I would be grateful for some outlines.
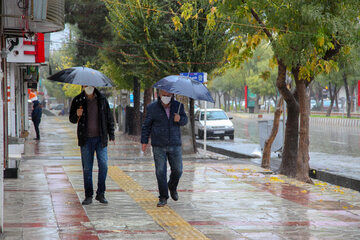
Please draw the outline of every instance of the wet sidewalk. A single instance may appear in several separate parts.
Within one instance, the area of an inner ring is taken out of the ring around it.
[[[115,145],[109,145],[109,168],[106,194],[109,204],[103,205],[95,201],[90,205],[84,207],[80,204],[84,196],[80,155],[76,140],[76,127],[68,122],[66,117],[48,117],[43,119],[40,128],[42,139],[39,143],[33,140],[26,141],[25,152],[20,167],[19,179],[5,179],[5,230],[2,239],[183,239],[360,239],[360,196],[358,192],[317,181],[314,185],[304,184],[280,175],[275,175],[254,165],[244,164],[243,160],[212,154],[207,158],[200,155],[192,155],[184,156],[184,173],[179,185],[179,201],[168,200],[168,207],[157,208],[157,186],[154,171],[154,165],[149,151],[143,157],[140,153],[140,144],[118,132]],[[94,187],[97,182],[97,168],[94,167]]]

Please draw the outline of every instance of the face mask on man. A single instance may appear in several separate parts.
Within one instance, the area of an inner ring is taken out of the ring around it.
[[[166,105],[170,103],[171,99],[171,97],[169,96],[161,96],[161,101]]]
[[[94,87],[92,86],[88,86],[84,88],[85,93],[88,95],[92,95],[94,91]]]

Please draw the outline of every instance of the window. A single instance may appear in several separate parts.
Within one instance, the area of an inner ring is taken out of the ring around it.
[[[226,112],[220,111],[208,111],[207,114],[207,120],[227,120],[228,118],[226,114],[224,113]],[[201,112],[201,120],[204,120],[204,112]]]

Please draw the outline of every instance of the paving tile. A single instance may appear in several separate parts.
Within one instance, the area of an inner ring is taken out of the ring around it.
[[[240,164],[236,160],[224,157],[220,159],[219,155],[206,158],[196,155],[184,156],[184,171],[178,189],[180,199],[176,202],[168,199],[167,215],[157,216],[156,200],[158,195],[153,160],[149,152],[142,157],[139,151],[141,145],[121,133],[117,133],[116,145],[109,146],[109,169],[117,168],[124,178],[116,179],[109,173],[107,180],[107,190],[106,194],[109,204],[105,205],[94,200],[92,205],[81,206],[84,195],[81,162],[76,140],[76,126],[69,124],[66,117],[48,117],[42,122],[43,138],[37,145],[31,140],[26,141],[25,152],[20,167],[20,175],[18,179],[8,179],[4,180],[5,194],[5,230],[3,239],[137,239],[181,239],[195,239],[185,234],[171,235],[186,225],[188,230],[198,231],[206,239],[224,240],[241,239],[360,239],[360,196],[359,192],[318,181],[313,185],[302,183],[284,176],[263,174],[265,170],[249,164]],[[174,219],[174,215],[184,224],[177,229],[171,229],[165,218]],[[95,161],[93,175],[94,186],[96,191],[98,170]],[[123,182],[126,177],[128,186]]]

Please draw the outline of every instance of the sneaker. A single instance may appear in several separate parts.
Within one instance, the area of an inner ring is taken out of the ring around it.
[[[103,194],[99,194],[101,195],[96,195],[95,199],[101,203],[106,204],[108,204],[108,202],[104,196]]]
[[[92,203],[92,197],[87,197],[82,201],[82,205],[88,205]]]
[[[167,203],[167,199],[165,198],[160,198],[158,204],[157,202],[157,207],[164,207]]]
[[[170,193],[171,197],[174,201],[178,201],[179,197],[178,198],[178,194],[176,190],[170,190]]]

